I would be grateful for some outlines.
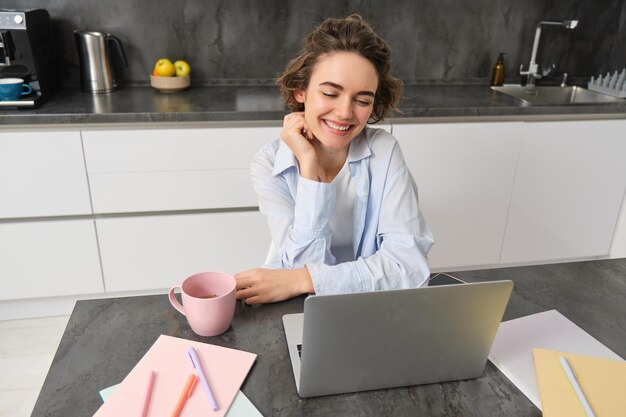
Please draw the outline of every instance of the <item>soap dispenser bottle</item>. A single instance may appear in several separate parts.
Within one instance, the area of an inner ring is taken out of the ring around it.
[[[493,67],[491,81],[491,86],[499,86],[503,85],[504,81],[505,72],[504,57],[505,53],[501,52],[498,56],[497,60]]]

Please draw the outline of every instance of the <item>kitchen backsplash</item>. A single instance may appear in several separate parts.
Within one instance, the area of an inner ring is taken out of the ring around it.
[[[145,84],[157,58],[187,59],[191,65],[193,83],[200,84],[239,82],[266,82],[278,76],[287,62],[299,50],[303,37],[318,23],[328,16],[340,17],[356,12],[366,17],[393,47],[394,73],[406,82],[487,83],[498,52],[505,52],[507,82],[519,80],[518,71],[521,63],[527,68],[536,26],[540,20],[580,19],[579,27],[572,31],[549,28],[544,30],[538,60],[542,65],[556,64],[555,78],[564,72],[581,78],[623,67],[626,62],[626,3],[621,0],[398,0],[394,1],[356,0],[258,0],[103,0],[0,0],[0,8],[46,8],[51,15],[64,67],[64,85],[79,85],[78,59],[73,34],[74,29],[104,31],[116,35],[123,42],[129,62],[129,68],[115,67],[122,84]]]

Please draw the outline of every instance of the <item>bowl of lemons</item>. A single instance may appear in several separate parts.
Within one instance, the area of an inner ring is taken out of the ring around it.
[[[157,61],[152,73],[150,75],[150,85],[154,88],[161,92],[170,93],[184,90],[190,86],[190,66],[185,60],[178,60],[174,62],[166,58],[162,58]]]

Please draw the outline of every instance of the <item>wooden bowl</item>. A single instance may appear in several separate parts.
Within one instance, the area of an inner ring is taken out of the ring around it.
[[[168,93],[176,92],[188,88],[190,85],[190,76],[178,76],[166,77],[156,76],[150,75],[150,82],[151,86],[161,92]]]

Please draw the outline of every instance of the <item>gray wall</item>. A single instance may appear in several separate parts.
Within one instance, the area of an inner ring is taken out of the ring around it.
[[[393,47],[395,74],[407,82],[448,82],[487,83],[498,51],[506,52],[507,82],[517,82],[520,64],[528,65],[535,28],[540,19],[580,19],[579,27],[573,31],[551,28],[544,30],[539,58],[540,63],[557,65],[555,80],[564,71],[575,77],[587,77],[626,66],[626,4],[621,0],[398,0],[394,1],[338,0],[261,0],[257,1],[227,0],[0,0],[0,8],[46,8],[52,16],[60,53],[64,62],[66,85],[78,85],[78,60],[72,33],[74,29],[106,31],[119,37],[124,44],[130,64],[128,69],[116,68],[122,81],[127,84],[146,83],[155,61],[162,57],[186,59],[192,66],[192,78],[196,84],[230,82],[243,79],[264,82],[277,77],[287,62],[299,49],[304,35],[326,17],[361,13]]]

